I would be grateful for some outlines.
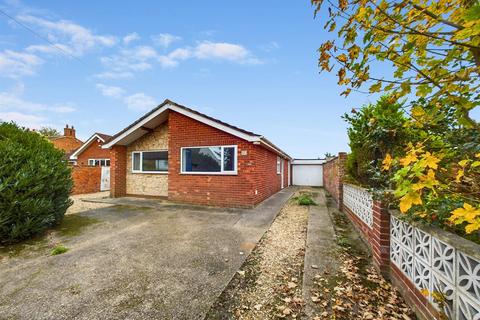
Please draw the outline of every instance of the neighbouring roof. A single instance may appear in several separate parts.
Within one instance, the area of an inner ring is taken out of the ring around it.
[[[69,156],[70,161],[71,160],[76,160],[81,153],[93,142],[98,139],[102,141],[104,143],[112,138],[112,136],[106,134],[100,133],[94,133],[92,136],[87,139],[85,143],[84,143]]]
[[[160,123],[155,119],[161,118],[169,110],[175,111],[198,121],[253,143],[259,143],[279,154],[287,158],[291,159],[291,157],[276,146],[263,136],[240,128],[204,114],[197,111],[174,102],[167,99],[164,102],[116,134],[103,145],[103,148],[109,148],[117,144],[125,145],[137,139],[147,133]]]

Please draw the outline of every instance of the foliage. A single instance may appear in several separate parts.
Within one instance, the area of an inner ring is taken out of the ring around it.
[[[316,205],[315,201],[312,199],[310,194],[306,193],[303,193],[293,199],[296,201],[297,201],[298,204],[303,206]]]
[[[59,131],[57,129],[50,127],[43,127],[37,131],[37,132],[46,137],[52,137],[59,136],[61,135]]]
[[[425,98],[433,104],[440,104],[452,106],[461,124],[479,128],[479,124],[470,117],[470,111],[480,104],[480,83],[479,79],[480,57],[480,5],[478,0],[442,0],[438,1],[420,0],[341,0],[337,1],[311,0],[316,9],[315,14],[327,15],[322,6],[327,6],[328,16],[324,29],[337,35],[337,40],[327,40],[320,47],[319,65],[321,69],[332,72],[336,64],[339,85],[345,86],[346,90],[342,93],[346,96],[353,90],[357,90],[370,81],[370,93],[389,91],[397,98],[415,95],[420,98]],[[384,70],[393,70],[390,76]]]
[[[62,245],[59,245],[57,246],[56,247],[52,249],[51,254],[52,255],[57,255],[65,253],[70,249]]]
[[[349,143],[351,152],[348,156],[346,165],[348,178],[354,182],[361,185],[373,188],[389,188],[388,181],[383,175],[378,174],[382,165],[382,160],[388,153],[393,154],[399,154],[402,150],[402,144],[408,141],[410,129],[404,127],[407,119],[402,109],[402,104],[398,103],[392,102],[391,97],[384,96],[375,104],[371,104],[364,106],[358,110],[353,109],[351,114],[345,114],[343,117],[349,125],[348,131]]]
[[[62,151],[56,149],[48,140],[34,132],[23,129],[12,123],[0,123],[0,242],[12,242],[27,238],[61,221],[67,209],[71,204],[69,197],[72,186],[70,170],[64,159]]]

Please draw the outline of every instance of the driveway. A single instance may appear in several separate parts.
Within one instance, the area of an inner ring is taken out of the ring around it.
[[[140,201],[93,210],[74,215],[93,222],[78,232],[54,232],[53,241],[64,245],[70,249],[67,253],[55,256],[49,256],[49,248],[37,247],[32,251],[25,250],[13,257],[0,259],[0,319],[9,319],[202,319],[212,304],[225,287],[269,226],[283,205],[294,192],[292,187],[278,193],[254,209],[248,210],[231,210],[203,207],[167,205],[152,205],[152,201],[146,201],[144,207]]]

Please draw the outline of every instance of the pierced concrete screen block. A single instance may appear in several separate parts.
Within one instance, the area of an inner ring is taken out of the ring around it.
[[[354,185],[344,184],[343,189],[343,201],[344,205],[348,208],[358,217],[366,224],[371,228],[373,225],[373,200],[371,194],[365,189]]]
[[[408,277],[418,290],[427,289],[429,293],[428,299],[435,307],[445,313],[450,319],[461,320],[480,320],[480,260],[465,253],[451,245],[441,240],[435,235],[430,234],[412,225],[392,216],[390,227],[391,242],[390,260],[395,265]],[[444,301],[443,306],[439,306],[436,296],[442,296]]]

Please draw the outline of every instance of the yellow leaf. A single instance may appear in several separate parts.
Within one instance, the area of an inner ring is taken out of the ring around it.
[[[419,291],[423,294],[421,295],[428,296],[429,294],[429,290],[425,288],[423,289],[422,289]]]
[[[401,212],[405,213],[406,212],[415,204],[420,205],[422,204],[422,200],[420,196],[420,193],[412,191],[403,196],[400,200],[400,205],[399,205]]]
[[[468,163],[470,160],[464,159],[466,160],[462,160],[457,163],[462,167],[465,168]]]
[[[418,160],[415,154],[411,152],[404,157],[405,158],[400,159],[400,163],[405,167],[409,165],[409,164]]]
[[[438,167],[438,162],[441,160],[429,152],[426,152],[424,156],[425,163],[427,167],[429,167],[433,169],[437,169]]]
[[[467,225],[465,228],[466,233],[469,234],[475,231],[476,231],[480,230],[480,219],[475,222]]]
[[[460,183],[462,178],[464,175],[464,171],[465,170],[462,169],[458,170],[456,178],[456,182],[459,183]]]
[[[393,159],[389,153],[387,153],[384,160],[383,159],[382,165],[383,163],[382,169],[386,171],[388,171],[390,169]]]
[[[347,62],[347,57],[346,55],[342,53],[342,55],[341,53],[338,57],[337,55],[337,58],[340,62],[345,63]]]

